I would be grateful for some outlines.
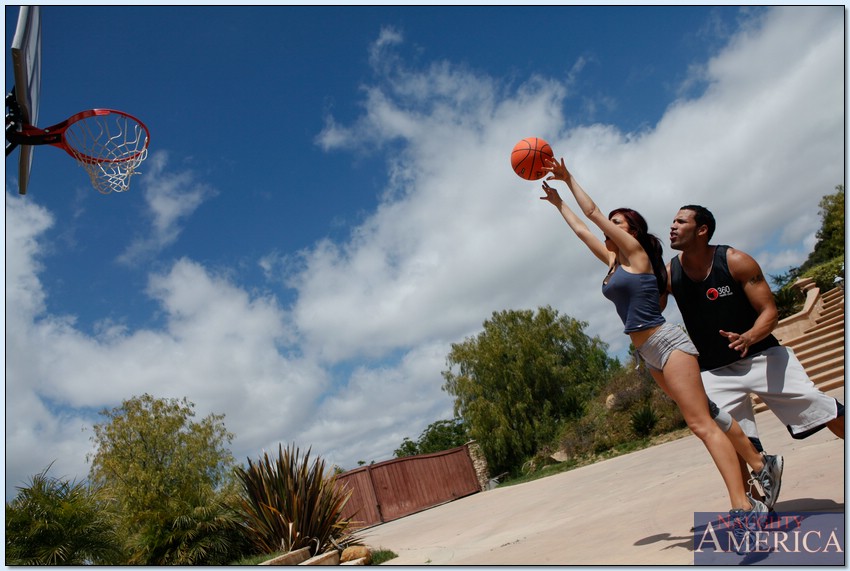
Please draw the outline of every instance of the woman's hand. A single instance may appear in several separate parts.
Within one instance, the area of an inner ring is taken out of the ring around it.
[[[571,176],[565,165],[563,157],[559,162],[553,158],[545,160],[543,170],[549,171],[552,174],[545,180],[561,180],[567,183]]]
[[[541,197],[539,199],[548,201],[557,207],[560,208],[562,204],[562,200],[559,194],[556,189],[548,185],[548,184],[545,180],[542,184],[542,188],[546,195]]]

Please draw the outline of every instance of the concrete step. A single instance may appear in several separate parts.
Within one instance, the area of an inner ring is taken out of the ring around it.
[[[815,364],[825,359],[829,359],[835,356],[844,356],[845,345],[843,336],[834,335],[827,338],[823,338],[820,343],[803,350],[794,349],[794,353],[805,368],[811,364]]]
[[[785,344],[783,345],[790,348],[801,362],[810,359],[812,356],[822,352],[830,351],[838,347],[844,348],[844,337],[842,333],[834,331],[831,335],[812,338],[803,343],[794,346]]]
[[[841,375],[822,382],[817,386],[821,391],[826,392],[837,388],[844,387],[845,383],[843,369]]]
[[[835,300],[844,298],[844,290],[841,288],[833,288],[833,289],[821,295],[825,303],[835,302]]]
[[[833,326],[837,323],[844,323],[844,310],[842,307],[841,311],[837,311],[834,313],[827,315],[822,313],[815,318],[814,323],[807,331],[817,331],[818,329],[822,329]]]
[[[831,324],[818,329],[808,331],[800,336],[790,340],[786,341],[783,345],[790,347],[796,352],[805,350],[811,347],[816,346],[823,340],[835,336],[844,337],[844,321]]]
[[[821,310],[815,319],[815,324],[798,337],[782,343],[792,349],[814,384],[823,392],[844,386],[845,335],[844,312],[844,289],[835,288],[821,296],[822,304]],[[753,401],[756,412],[764,411],[767,407],[759,398],[754,396]]]
[[[820,311],[815,320],[816,322],[821,323],[831,319],[833,319],[837,316],[843,316],[845,312],[843,302],[841,305],[831,306],[826,306],[822,307]]]
[[[806,332],[828,327],[837,323],[844,324],[844,312],[842,310],[830,315],[822,315],[815,320],[815,325],[808,329]]]
[[[839,351],[835,351],[818,357],[817,361],[812,361],[804,364],[804,368],[809,377],[813,378],[822,373],[835,369],[844,367],[844,357],[843,350]]]
[[[838,315],[844,315],[845,311],[843,304],[839,305],[829,306],[824,306],[821,310],[816,320],[816,321],[821,322],[834,317]]]
[[[819,324],[839,317],[843,318],[844,312],[844,308],[841,306],[837,306],[833,307],[824,307],[814,321]]]
[[[844,375],[844,363],[839,363],[832,369],[817,373],[813,375],[810,375],[810,378],[815,385],[819,387],[822,384],[833,380],[839,377],[843,383]]]

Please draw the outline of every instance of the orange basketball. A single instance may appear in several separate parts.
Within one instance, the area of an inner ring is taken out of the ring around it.
[[[514,147],[511,154],[511,161],[512,167],[516,174],[522,178],[528,180],[537,180],[545,176],[549,172],[542,169],[545,167],[544,159],[553,159],[554,155],[550,146],[545,140],[535,137],[530,137],[521,140]]]

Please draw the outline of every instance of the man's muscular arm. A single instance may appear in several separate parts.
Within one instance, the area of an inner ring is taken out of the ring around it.
[[[729,347],[740,352],[742,357],[746,356],[749,346],[765,338],[771,333],[778,323],[778,314],[773,295],[757,262],[749,255],[741,251],[729,248],[727,252],[727,263],[733,278],[742,286],[749,301],[758,314],[756,321],[749,330],[742,332],[719,332],[730,340]]]
[[[667,286],[665,290],[660,294],[660,307],[663,312],[665,310],[668,302],[669,296],[672,292],[671,281],[671,264],[668,262],[666,266],[667,276]]]

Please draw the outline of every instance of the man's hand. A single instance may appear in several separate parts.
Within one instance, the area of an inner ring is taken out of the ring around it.
[[[748,351],[749,347],[753,342],[747,335],[746,333],[742,334],[720,330],[719,333],[730,341],[729,348],[736,351],[740,352],[741,358],[745,357]]]

